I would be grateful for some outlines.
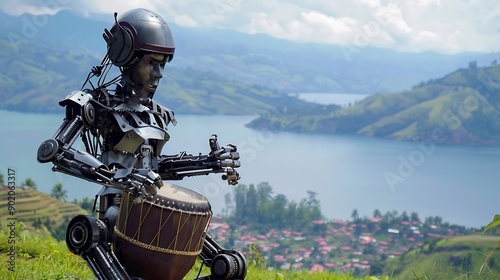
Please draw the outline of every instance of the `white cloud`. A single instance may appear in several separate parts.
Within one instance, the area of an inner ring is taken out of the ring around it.
[[[336,44],[362,44],[395,49],[402,51],[430,51],[449,52],[478,51],[487,52],[500,49],[500,5],[494,0],[372,0],[317,0],[313,1],[291,0],[207,0],[203,1],[197,0],[168,1],[164,0],[125,1],[111,0],[107,1],[97,0],[81,1],[59,0],[19,0],[17,1],[1,1],[0,6],[3,12],[16,15],[24,13],[41,14],[51,14],[63,8],[86,13],[122,13],[133,8],[144,7],[158,12],[169,22],[174,22],[178,25],[226,28],[249,33],[265,33],[272,36],[290,40]]]
[[[26,13],[34,15],[51,15],[55,14],[64,8],[60,5],[52,6],[40,6],[29,4],[19,4],[13,1],[10,1],[6,3],[1,3],[1,7],[3,12],[16,16],[18,16]]]
[[[196,27],[200,26],[198,22],[188,15],[184,14],[180,14],[182,15],[178,15],[174,16],[173,20],[178,24],[183,26],[192,27]]]
[[[351,32],[352,30],[350,26],[354,23],[354,20],[350,18],[337,18],[333,17],[317,12],[312,11],[310,12],[306,12],[301,14],[302,18],[306,21],[304,22],[314,25],[318,27],[325,28],[331,30],[331,32],[338,33]]]
[[[381,4],[379,0],[359,0],[360,4],[365,5],[370,8],[376,8],[381,6]]]

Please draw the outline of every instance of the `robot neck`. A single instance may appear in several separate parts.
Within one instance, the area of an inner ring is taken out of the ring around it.
[[[121,87],[121,93],[128,101],[128,103],[140,103],[144,102],[140,100],[149,100],[153,98],[154,93],[150,93],[144,94],[143,87],[141,84],[137,84],[130,79],[130,76],[122,76]]]

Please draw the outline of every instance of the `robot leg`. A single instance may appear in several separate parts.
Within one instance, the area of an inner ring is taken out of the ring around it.
[[[86,215],[76,215],[68,224],[66,235],[66,243],[68,248],[71,252],[84,258],[97,279],[102,280],[127,280],[138,279],[129,276],[110,247],[109,243],[106,240],[107,231],[107,226],[102,220]]]
[[[206,235],[202,251],[200,255],[204,263],[210,266],[211,274],[198,279],[203,280],[241,280],[245,279],[247,268],[246,258],[240,251],[223,249],[219,244],[208,235]]]

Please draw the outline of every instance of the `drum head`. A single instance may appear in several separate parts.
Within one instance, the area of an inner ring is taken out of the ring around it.
[[[207,198],[201,194],[190,189],[180,186],[173,184],[165,184],[158,192],[155,196],[151,196],[146,199],[147,202],[153,203],[160,206],[169,208],[180,211],[194,213],[206,213],[211,210],[210,204]]]

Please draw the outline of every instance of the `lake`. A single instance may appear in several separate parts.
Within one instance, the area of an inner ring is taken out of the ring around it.
[[[344,107],[355,103],[353,102],[359,101],[369,96],[369,94],[344,93],[299,93],[297,94],[291,94],[305,101],[325,105],[332,104],[336,104]]]
[[[240,152],[242,166],[239,170],[242,184],[256,184],[268,181],[276,194],[285,194],[289,200],[297,201],[307,196],[307,190],[316,192],[321,203],[323,212],[328,219],[349,219],[354,208],[363,216],[371,216],[375,209],[385,212],[393,210],[419,213],[421,219],[427,216],[440,216],[447,222],[474,227],[485,226],[499,211],[500,148],[484,147],[437,146],[432,143],[412,143],[352,136],[280,133],[253,130],[244,126],[256,116],[211,116],[177,115],[178,125],[170,128],[171,141],[164,148],[163,154],[175,154],[181,151],[192,153],[208,153],[208,138],[213,133],[218,134],[220,144],[236,144]],[[54,184],[61,183],[68,192],[69,200],[74,198],[93,197],[100,187],[94,184],[51,171],[51,164],[41,164],[36,161],[36,152],[40,143],[46,139],[51,138],[61,122],[64,114],[61,109],[61,114],[40,114],[0,111],[1,153],[0,170],[5,176],[9,167],[15,168],[18,183],[30,177],[37,183],[39,190],[49,193]],[[224,205],[224,197],[231,189],[217,174],[188,179],[176,183],[203,193],[211,201],[214,213],[220,213]]]

